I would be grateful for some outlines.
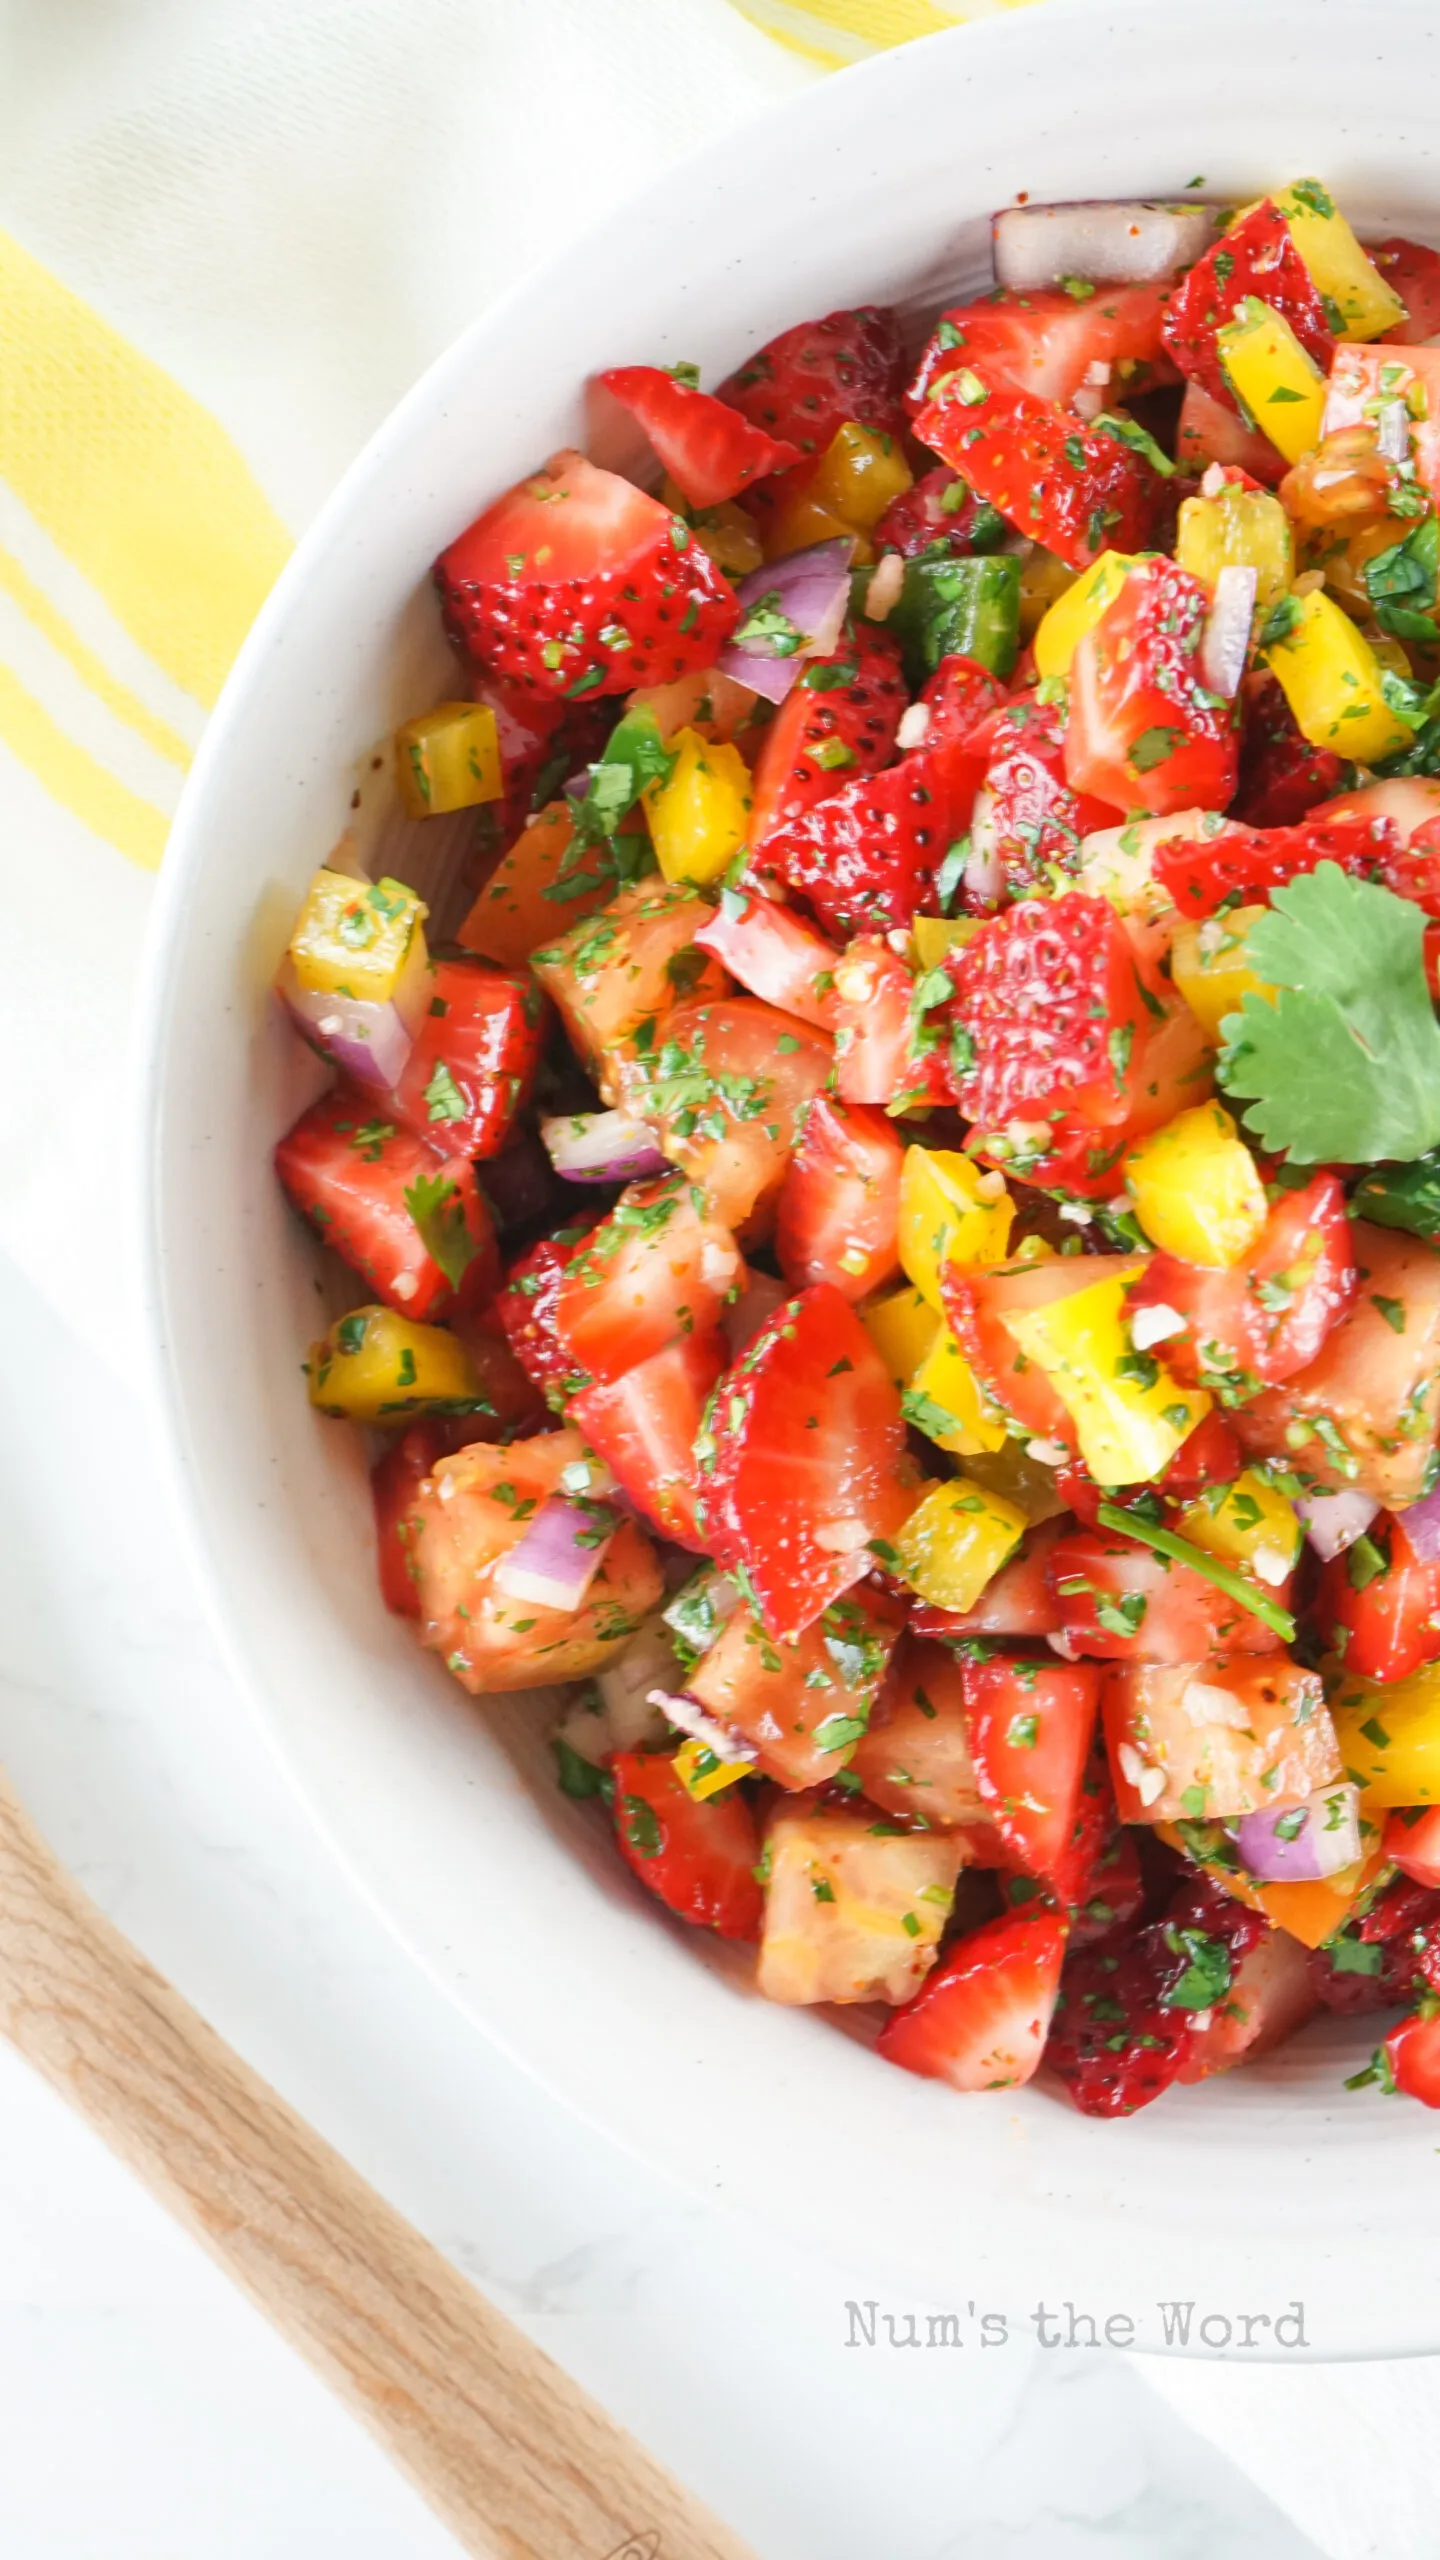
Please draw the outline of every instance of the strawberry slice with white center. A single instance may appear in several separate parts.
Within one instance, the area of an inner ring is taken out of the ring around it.
[[[772,1637],[796,1636],[870,1569],[873,1545],[893,1542],[917,1498],[906,1480],[905,1428],[898,1391],[862,1324],[838,1290],[822,1282],[781,1306],[719,1385],[710,1403],[708,1439],[701,1442],[702,1523],[722,1567],[747,1574],[759,1613]]]
[[[796,445],[768,435],[725,402],[657,367],[636,366],[610,369],[598,378],[638,421],[664,467],[691,506],[702,509],[724,503],[752,483],[804,459]]]
[[[1162,345],[1164,290],[1157,285],[1103,288],[1080,298],[1060,288],[1017,294],[998,289],[978,301],[946,310],[924,352],[906,403],[915,410],[929,397],[931,384],[944,372],[967,363],[1011,389],[1067,406],[1086,394],[1086,414],[1093,414],[1139,388],[1176,378]]]
[[[448,633],[480,667],[552,695],[580,698],[664,682],[713,661],[740,617],[736,594],[682,520],[635,486],[567,449],[495,502],[440,556],[435,572]]]
[[[1099,1712],[1101,1674],[1096,1666],[998,1657],[964,1664],[964,1690],[970,1745],[980,1795],[1005,1847],[1007,1862],[1048,1885],[1064,1903],[1076,1899],[1092,1854],[1082,1810],[1085,1777]]]
[[[962,2092],[1014,2088],[1031,2079],[1039,2065],[1056,2005],[1067,1938],[1067,1924],[1059,1912],[1036,1906],[991,1920],[958,1941],[911,2001],[893,2013],[882,2028],[877,2049],[885,2059],[921,2076],[943,2080]]]

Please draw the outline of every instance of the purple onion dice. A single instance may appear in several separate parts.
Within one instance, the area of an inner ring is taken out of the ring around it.
[[[849,536],[812,545],[750,572],[736,588],[743,615],[735,637],[717,659],[719,670],[777,704],[787,698],[809,657],[829,655],[839,640],[849,599],[849,580],[854,544]]]
[[[1347,1782],[1336,1782],[1297,1806],[1267,1809],[1243,1817],[1234,1834],[1242,1866],[1259,1882],[1308,1882],[1324,1880],[1356,1862],[1361,1854],[1358,1788]]]
[[[419,989],[419,1013],[393,1000],[376,1002],[308,989],[301,984],[288,954],[277,975],[276,988],[283,1006],[303,1038],[355,1084],[378,1091],[391,1091],[399,1082],[408,1061],[427,991]]]
[[[513,1599],[571,1614],[581,1607],[612,1539],[618,1522],[604,1507],[556,1494],[545,1499],[517,1545],[507,1551],[494,1568],[494,1587]]]
[[[555,1172],[571,1183],[625,1183],[666,1171],[668,1162],[647,1125],[615,1110],[541,1119],[541,1135]]]

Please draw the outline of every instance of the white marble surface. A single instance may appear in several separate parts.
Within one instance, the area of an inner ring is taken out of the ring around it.
[[[1172,2560],[1298,2560],[1318,2548],[1151,2390],[1140,2367],[1093,2355],[846,2348],[846,2269],[782,2253],[764,2236],[667,2189],[584,2130],[484,2044],[398,1948],[318,1840],[218,1661],[188,1583],[139,1408],[114,1373],[71,1336],[19,1275],[0,1272],[0,1753],[37,1819],[97,1899],[231,2040],[506,2309],[750,2536],[766,2560],[1083,2560],[1102,2552]],[[222,2279],[24,2067],[0,2055],[0,2551],[21,2560],[403,2560],[438,2560],[453,2547],[362,2436]]]

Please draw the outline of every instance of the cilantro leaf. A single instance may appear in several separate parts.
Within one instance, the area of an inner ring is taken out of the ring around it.
[[[457,1182],[445,1174],[422,1175],[403,1192],[404,1204],[428,1252],[453,1287],[458,1288],[481,1247],[472,1234]]]
[[[1302,1163],[1409,1161],[1440,1143],[1440,1036],[1422,962],[1425,918],[1419,908],[1376,884],[1354,879],[1329,862],[1275,891],[1270,911],[1256,920],[1247,940],[1247,961],[1280,991],[1272,1003],[1252,992],[1222,1026],[1221,1082],[1228,1093],[1250,1104],[1244,1120],[1269,1151]]]

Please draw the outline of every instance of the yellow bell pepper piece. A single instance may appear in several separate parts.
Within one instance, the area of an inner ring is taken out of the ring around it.
[[[849,420],[838,428],[808,483],[807,497],[839,518],[844,527],[868,534],[890,503],[913,485],[913,476],[898,439],[874,427]]]
[[[1065,595],[1075,582],[1075,572],[1069,564],[1039,545],[1033,545],[1023,553],[1021,562],[1019,623],[1021,640],[1032,640],[1050,608]]]
[[[661,486],[662,503],[692,526],[698,544],[721,570],[733,577],[745,576],[762,564],[765,555],[755,523],[736,501],[728,500],[706,508],[691,508],[677,484],[667,476]]]
[[[1237,317],[1217,330],[1217,347],[1228,382],[1257,425],[1289,462],[1296,462],[1320,442],[1327,391],[1326,378],[1298,340],[1285,317],[1270,306],[1250,296],[1242,303]]]
[[[1302,1542],[1301,1524],[1289,1499],[1257,1472],[1246,1469],[1230,1483],[1215,1485],[1186,1508],[1175,1523],[1178,1533],[1220,1561],[1235,1564],[1269,1587],[1277,1586],[1295,1566]]]
[[[1067,676],[1080,641],[1103,617],[1123,587],[1128,569],[1133,565],[1132,556],[1107,550],[1049,606],[1035,632],[1033,642],[1036,670],[1042,679]]]
[[[896,1385],[902,1391],[910,1386],[941,1330],[940,1319],[918,1290],[908,1286],[891,1290],[860,1305],[857,1312]]]
[[[1013,1551],[1029,1524],[1019,1508],[963,1475],[930,1490],[905,1525],[897,1541],[897,1570],[919,1595],[933,1605],[959,1611],[972,1608],[991,1579]]]
[[[1213,590],[1223,567],[1238,565],[1257,569],[1257,610],[1265,614],[1289,589],[1295,576],[1294,534],[1283,504],[1270,493],[1228,484],[1215,498],[1197,497],[1185,500],[1180,507],[1175,557],[1180,565]]]
[[[951,951],[963,947],[982,929],[984,918],[964,917],[955,919],[918,915],[913,920],[911,928],[917,960],[921,969],[926,971],[943,963]]]
[[[412,889],[388,876],[372,883],[324,868],[313,878],[290,941],[288,955],[300,986],[319,993],[340,994],[378,1003],[395,1002],[403,1012],[429,964],[422,925],[428,910]]]
[[[1273,200],[1285,219],[1297,250],[1321,296],[1333,306],[1338,336],[1366,342],[1380,337],[1405,319],[1405,305],[1369,258],[1352,229],[1318,181],[1304,180],[1281,191]]]
[[[1246,937],[1251,924],[1268,910],[1258,904],[1235,909],[1200,922],[1188,918],[1178,925],[1171,948],[1172,978],[1177,991],[1212,1036],[1218,1038],[1224,1017],[1239,1010],[1246,994],[1252,992],[1272,999],[1276,989],[1258,976],[1245,960]]]
[[[1132,1146],[1125,1163],[1125,1181],[1140,1223],[1153,1245],[1186,1261],[1214,1268],[1228,1268],[1242,1261],[1264,1228],[1268,1214],[1267,1196],[1253,1157],[1238,1134],[1234,1119],[1218,1102],[1207,1102],[1182,1113]]]
[[[1015,1210],[1004,1182],[963,1154],[912,1146],[906,1150],[901,1175],[897,1247],[905,1274],[937,1313],[943,1309],[940,1269],[947,1262],[970,1267],[996,1263],[1005,1259]]]
[[[676,1775],[694,1802],[702,1802],[753,1774],[756,1765],[753,1759],[723,1761],[706,1743],[689,1738],[675,1753],[672,1764]]]
[[[495,800],[502,795],[504,784],[496,715],[489,706],[464,701],[445,703],[402,725],[395,733],[396,775],[408,813],[415,818],[446,814]]]
[[[1109,1279],[1049,1305],[1003,1316],[1002,1321],[1020,1349],[1048,1375],[1076,1425],[1080,1454],[1096,1481],[1106,1486],[1149,1481],[1161,1473],[1182,1442],[1211,1408],[1210,1394],[1180,1387],[1154,1355],[1134,1353],[1125,1324],[1126,1281]]]
[[[782,496],[764,533],[764,556],[767,561],[776,560],[797,549],[848,536],[853,544],[852,565],[863,565],[874,558],[874,549],[865,536],[810,494],[806,485]]]
[[[671,883],[706,885],[719,879],[745,840],[751,800],[749,771],[736,746],[709,742],[687,726],[666,743],[676,760],[668,780],[652,785],[643,795],[650,831],[661,873]]]
[[[326,1415],[366,1424],[407,1421],[421,1414],[491,1410],[470,1356],[456,1336],[444,1328],[418,1322],[374,1305],[343,1316],[311,1347],[308,1368],[310,1402]]]
[[[1367,640],[1329,595],[1320,590],[1294,599],[1295,617],[1286,635],[1272,642],[1265,654],[1306,740],[1371,765],[1408,744],[1413,734],[1384,701],[1381,666]]]
[[[1428,1665],[1400,1680],[1384,1684],[1358,1678],[1343,1679],[1330,1702],[1346,1775],[1359,1785],[1369,1804],[1386,1808],[1440,1802],[1440,1665]]]
[[[907,1415],[926,1436],[953,1453],[969,1456],[999,1451],[1008,1437],[1003,1421],[998,1421],[955,1335],[942,1322],[933,1345],[914,1375]]]
[[[1193,1826],[1185,1832],[1164,1822],[1155,1826],[1156,1836],[1200,1865],[1213,1881],[1241,1903],[1266,1915],[1277,1926],[1309,1948],[1317,1947],[1341,1926],[1383,1863],[1377,1838],[1358,1862],[1326,1879],[1305,1883],[1261,1885],[1221,1859],[1208,1857],[1198,1844]]]

